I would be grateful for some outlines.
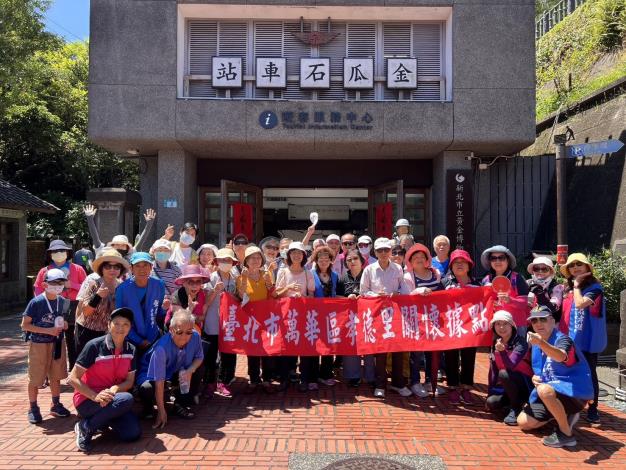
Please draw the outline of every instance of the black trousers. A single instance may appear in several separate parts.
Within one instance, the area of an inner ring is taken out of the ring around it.
[[[278,378],[281,383],[287,382],[289,380],[289,376],[291,372],[295,372],[298,365],[298,356],[281,356],[276,358],[276,370]],[[302,361],[305,357],[301,357],[300,371],[302,374],[302,367],[303,369]]]
[[[75,313],[78,305],[78,301],[70,301],[70,305],[69,312],[67,320],[68,324],[68,328],[65,332],[67,353],[67,356],[69,364],[69,370],[73,369],[75,363],[78,356],[76,348],[75,331]]]
[[[182,394],[179,387],[176,387],[174,395],[175,397],[175,403],[178,403],[184,406],[189,406],[194,405],[193,398],[198,392],[203,372],[201,367],[192,375],[189,392],[186,394]],[[144,408],[151,408],[155,403],[155,397],[156,387],[154,381],[145,381],[139,388],[139,394],[143,404]],[[178,373],[174,373],[173,377],[168,382],[173,386],[178,386]],[[166,401],[167,394],[163,401]],[[167,390],[167,381],[165,387]]]
[[[300,380],[304,383],[316,383],[320,379],[331,379],[333,376],[333,372],[334,356],[321,356],[321,365],[320,362],[320,356],[308,356],[304,357],[301,357],[300,366],[302,376]]]
[[[597,408],[598,404],[599,390],[599,384],[598,380],[597,371],[598,353],[592,353],[582,351],[589,365],[591,373],[594,395],[593,403],[589,405]]]
[[[220,353],[219,381],[224,384],[229,384],[233,380],[235,376],[235,372],[237,356],[236,354],[226,353]]]
[[[471,347],[465,348],[444,351],[446,371],[447,384],[452,387],[456,387],[460,384],[471,386],[473,386],[474,382],[473,380],[475,367],[476,351],[476,347]],[[460,358],[460,374],[459,371],[459,356]]]
[[[401,388],[406,386],[406,379],[403,372],[403,352],[396,352],[391,353],[392,359],[392,386]],[[376,388],[386,389],[388,375],[386,367],[387,359],[387,353],[375,354],[375,376]]]
[[[503,369],[499,371],[498,379],[504,390],[502,395],[496,394],[489,396],[486,401],[486,406],[492,411],[511,405],[509,406],[518,413],[522,411],[523,407],[528,400],[531,390],[531,384],[530,377],[524,375],[518,372],[510,371]]]
[[[76,357],[78,357],[86,345],[90,340],[103,336],[108,333],[106,332],[92,330],[81,325],[77,323],[75,325],[75,333],[74,337],[75,343],[75,349]]]
[[[271,382],[273,375],[275,358],[268,356],[247,356],[248,371],[250,383],[255,384],[261,383],[261,381],[266,382]]]
[[[204,357],[203,366],[203,378],[205,385],[210,384],[214,384],[217,380],[217,373],[219,365],[218,360],[218,335],[207,335],[203,332],[202,337],[202,341]]]

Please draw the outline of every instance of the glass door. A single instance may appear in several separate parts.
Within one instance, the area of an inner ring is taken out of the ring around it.
[[[225,245],[232,236],[241,231],[245,233],[249,237],[251,242],[257,243],[263,237],[263,193],[262,188],[242,183],[226,180],[221,180],[220,193],[220,228],[219,237],[220,247]]]

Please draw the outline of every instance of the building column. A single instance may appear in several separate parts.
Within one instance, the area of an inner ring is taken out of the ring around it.
[[[431,194],[432,201],[431,205],[432,209],[432,234],[433,238],[440,234],[444,234],[452,239],[452,234],[446,234],[447,222],[447,216],[446,211],[447,203],[446,198],[447,190],[446,183],[447,185],[446,176],[447,170],[471,169],[471,162],[465,158],[469,155],[469,151],[446,151],[434,159],[433,166],[433,184]]]
[[[158,154],[158,176],[157,205],[156,238],[161,237],[168,224],[174,225],[177,233],[185,222],[198,223],[198,197],[196,171],[196,157],[182,150],[161,150]]]

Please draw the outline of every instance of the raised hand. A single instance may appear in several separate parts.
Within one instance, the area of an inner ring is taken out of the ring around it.
[[[155,219],[156,215],[156,212],[152,209],[147,209],[144,215],[144,218],[146,221],[147,222]]]
[[[96,215],[97,210],[94,205],[89,204],[85,206],[83,210],[86,217],[92,217]]]

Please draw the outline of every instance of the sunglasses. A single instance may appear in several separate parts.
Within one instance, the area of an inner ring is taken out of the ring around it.
[[[102,269],[107,269],[122,270],[122,266],[119,264],[117,264],[103,263],[102,267],[104,268]]]
[[[63,249],[59,249],[57,250],[53,250],[49,252],[53,254],[56,253],[65,253],[68,251]]]
[[[176,329],[175,334],[179,336],[185,335],[190,336],[193,334],[193,330],[181,331],[183,330],[177,330]]]
[[[238,241],[234,241],[234,245],[239,246],[246,245],[249,243],[245,240],[236,240]]]
[[[356,243],[353,241],[345,241],[341,243],[343,244],[341,245],[348,246],[352,246]]]
[[[489,258],[491,262],[498,261],[506,261],[507,259],[508,258],[504,255],[499,255],[497,256],[492,256]]]
[[[535,324],[540,322],[541,323],[547,323],[548,319],[548,317],[543,317],[539,318],[533,318],[530,320],[531,324]]]
[[[404,250],[396,250],[392,251],[393,256],[404,255],[406,254],[406,251]]]
[[[547,267],[534,266],[532,269],[533,272],[548,272],[551,270]]]
[[[568,265],[568,268],[575,267],[581,267],[585,265],[585,264],[579,261],[575,261],[577,262],[573,262]]]

